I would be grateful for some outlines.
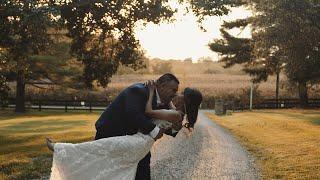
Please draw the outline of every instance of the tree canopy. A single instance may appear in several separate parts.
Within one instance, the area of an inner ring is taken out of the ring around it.
[[[173,15],[174,11],[166,3],[166,1],[152,0],[154,1],[103,1],[99,0],[83,1],[60,1],[56,3],[56,7],[60,10],[62,24],[67,30],[67,36],[72,39],[71,46],[71,53],[80,61],[84,64],[84,79],[87,86],[92,88],[92,83],[96,80],[99,85],[106,86],[109,82],[111,77],[116,71],[120,64],[126,65],[130,65],[134,67],[140,67],[142,63],[143,52],[142,52],[138,41],[135,36],[134,31],[135,26],[138,21],[151,22],[158,23],[163,20],[167,20]]]
[[[17,98],[16,109],[17,112],[24,112],[24,94],[26,81],[33,77],[35,73],[31,72],[34,70],[35,66],[32,56],[40,53],[46,50],[46,49],[51,42],[51,40],[47,32],[47,29],[50,24],[50,16],[52,11],[45,1],[27,0],[29,1],[8,1],[0,0],[0,48],[1,52],[6,58],[5,63],[10,66],[10,70],[6,75],[6,80],[15,80],[17,83],[16,93]]]
[[[245,1],[247,6],[252,10],[253,16],[245,19],[241,19],[230,22],[225,22],[221,30],[223,38],[216,40],[210,44],[211,50],[218,52],[222,55],[221,61],[225,62],[227,67],[236,64],[245,64],[244,71],[255,77],[254,81],[258,82],[267,79],[269,75],[280,72],[283,67],[291,84],[299,84],[299,96],[304,107],[307,103],[307,83],[318,82],[320,78],[320,58],[319,53],[320,37],[319,20],[320,2],[312,0],[295,0],[291,1],[281,0],[254,0],[252,1]],[[249,25],[252,29],[252,38],[240,38],[230,35],[227,31],[233,28],[242,28]]]
[[[308,98],[307,85],[320,80],[320,28],[320,14],[320,2],[313,0],[296,0],[288,1],[284,0],[280,1],[274,0],[269,1],[265,0],[255,0],[252,5],[255,11],[255,17],[253,23],[253,33],[257,38],[254,49],[258,56],[259,57],[264,57],[273,50],[285,65],[285,71],[288,78],[292,84],[297,84],[299,87],[299,96],[301,100],[301,105],[306,107]]]

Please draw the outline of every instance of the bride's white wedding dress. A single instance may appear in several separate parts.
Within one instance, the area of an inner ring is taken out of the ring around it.
[[[75,144],[69,143],[54,143],[53,163],[51,171],[50,180],[113,180],[111,179],[120,180],[126,180],[135,179],[136,172],[138,163],[150,150],[155,141],[151,136],[138,133],[133,135],[121,136],[105,138],[93,141]],[[154,123],[163,128],[168,128],[172,126],[172,124],[166,121],[160,120],[155,120]]]

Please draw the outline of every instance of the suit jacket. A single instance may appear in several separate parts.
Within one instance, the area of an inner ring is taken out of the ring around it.
[[[98,139],[108,137],[127,135],[131,135],[136,133],[139,131],[145,134],[149,134],[155,127],[155,124],[153,124],[151,118],[145,115],[145,106],[147,102],[149,95],[149,89],[145,85],[141,83],[137,83],[123,90],[110,105],[106,108],[97,121],[95,125],[97,131],[95,139]],[[153,109],[157,109],[156,97],[154,95],[152,105]],[[172,134],[169,132],[166,133],[169,135],[175,136],[177,134]],[[166,108],[168,109],[168,105]]]

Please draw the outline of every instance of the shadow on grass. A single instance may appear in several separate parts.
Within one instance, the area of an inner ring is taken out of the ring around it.
[[[315,111],[298,112],[282,111],[284,112],[278,111],[263,111],[262,113],[268,114],[279,115],[285,115],[286,117],[293,118],[299,120],[308,121],[316,125],[320,125],[320,111],[317,111],[313,110]]]
[[[5,163],[0,165],[0,173],[2,174],[9,179],[15,180],[30,179],[39,179],[49,174],[50,174],[50,170],[52,163],[52,155],[50,154],[42,154],[44,155],[39,155],[38,157],[31,159],[30,158],[30,162],[20,162],[18,161]]]
[[[24,113],[16,113],[12,110],[0,110],[0,120],[8,120],[16,118],[33,117],[40,117],[53,116],[51,115],[58,116],[79,115],[97,115],[101,114],[102,111],[94,111],[90,113],[89,111],[81,110],[77,110],[73,111],[65,112],[62,110],[49,110],[41,111],[31,110]]]
[[[320,125],[320,118],[316,118],[318,119],[311,120],[310,122],[317,125]]]
[[[11,138],[7,136],[1,135],[0,136],[0,151],[3,148],[12,144],[18,144],[23,143],[30,138],[30,136],[21,138],[20,137],[18,138],[14,137],[16,138]]]
[[[12,153],[12,152],[17,153],[24,153],[31,154],[35,153],[36,154],[40,152],[43,147],[46,147],[45,140],[45,136],[50,136],[50,134],[42,134],[40,135],[36,135],[21,137],[7,137],[0,135],[0,153],[4,155]],[[92,134],[87,132],[80,131],[76,131],[74,132],[64,133],[62,134],[64,138],[63,142],[74,143],[76,143],[88,141],[92,141],[94,138],[94,131]],[[35,142],[39,142],[39,138],[41,143],[32,143]]]
[[[12,153],[19,153],[26,152],[30,153],[33,151],[40,151],[41,148],[44,147],[44,144],[29,145],[25,145],[28,143],[33,142],[38,139],[39,139],[39,136],[34,136],[16,137],[8,137],[0,136],[1,141],[0,142],[0,153],[4,155]]]
[[[0,128],[0,131],[4,133],[10,133],[8,134],[15,133],[25,133],[40,132],[45,133],[59,131],[65,130],[69,129],[73,127],[87,125],[89,122],[85,120],[71,121],[66,121],[58,119],[47,119],[49,120],[37,121],[27,121],[12,125],[3,127]]]
[[[46,146],[44,137],[49,134],[43,134],[41,135],[37,135],[21,137],[10,137],[0,136],[0,153],[3,157],[0,163],[0,177],[3,176],[9,179],[40,179],[46,177],[47,180],[50,173],[50,169],[52,164],[52,153],[48,150],[45,149]],[[63,133],[64,141],[73,143],[90,141],[93,140],[94,133],[91,134],[87,132],[79,131],[73,131],[75,132]],[[39,139],[41,140],[39,144]]]

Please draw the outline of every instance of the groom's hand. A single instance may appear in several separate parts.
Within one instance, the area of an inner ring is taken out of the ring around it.
[[[165,131],[163,128],[160,128],[158,135],[154,138],[155,141],[161,138],[163,135]]]

